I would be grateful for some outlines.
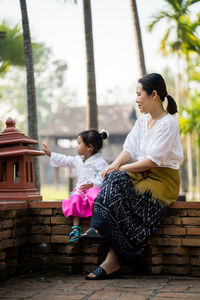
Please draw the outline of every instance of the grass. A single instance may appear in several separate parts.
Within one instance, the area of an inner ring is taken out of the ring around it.
[[[52,185],[42,185],[41,188],[40,194],[42,195],[42,199],[43,201],[56,200],[61,200],[65,199],[69,197],[69,193],[67,187],[65,186],[60,186],[56,187]]]

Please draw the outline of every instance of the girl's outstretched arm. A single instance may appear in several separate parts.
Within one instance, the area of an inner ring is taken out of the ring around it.
[[[48,154],[49,158],[51,156],[51,152],[48,148],[46,144],[43,144],[43,150],[47,156]]]

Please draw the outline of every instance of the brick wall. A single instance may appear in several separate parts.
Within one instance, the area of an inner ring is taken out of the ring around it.
[[[0,202],[0,278],[9,276],[14,275],[19,272],[23,269],[23,262],[21,258],[23,256],[21,255],[23,246],[29,244],[29,238],[28,215],[27,216],[28,208],[28,203],[6,203]]]
[[[20,273],[35,270],[42,272],[51,272],[60,271],[66,273],[74,273],[87,272],[91,270],[102,261],[106,254],[107,250],[107,246],[103,245],[92,245],[80,246],[77,242],[69,243],[67,234],[71,231],[71,218],[66,219],[62,213],[60,202],[48,201],[50,202],[10,203],[0,203],[0,277],[8,277]],[[158,231],[152,235],[148,242],[147,246],[137,265],[134,263],[128,266],[123,262],[122,272],[127,273],[141,272],[147,274],[168,274],[194,276],[200,276],[200,203],[196,202],[176,202],[170,208],[167,216]],[[82,220],[84,230],[89,227],[89,219]]]
[[[149,272],[158,273],[184,275],[200,276],[200,257],[199,259],[200,251],[200,202],[176,202],[170,208],[167,216],[159,229],[149,240],[145,256],[143,259],[148,265]]]

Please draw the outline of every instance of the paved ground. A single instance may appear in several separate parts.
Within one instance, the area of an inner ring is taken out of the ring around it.
[[[27,299],[36,300],[100,300],[169,300],[171,299],[176,300],[200,300],[200,278],[158,276],[130,276],[119,279],[99,281],[86,281],[83,276],[79,275],[65,276],[44,276],[31,274],[31,275],[21,276],[17,278],[12,278],[8,280],[0,282],[0,300],[23,300]]]

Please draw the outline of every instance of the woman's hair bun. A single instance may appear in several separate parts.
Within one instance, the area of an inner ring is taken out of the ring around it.
[[[109,132],[103,129],[99,131],[99,133],[103,140],[108,138],[109,136]]]

